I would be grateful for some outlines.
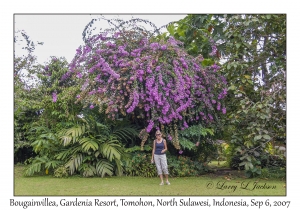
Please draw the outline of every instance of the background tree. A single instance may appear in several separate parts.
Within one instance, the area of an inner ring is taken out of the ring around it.
[[[202,49],[201,46],[206,46],[210,40],[203,38],[203,34],[210,33],[216,45],[216,60],[223,63],[221,70],[225,75],[229,85],[228,94],[226,98],[227,114],[223,122],[224,136],[240,155],[241,162],[241,166],[245,166],[249,175],[254,175],[260,173],[260,169],[255,166],[262,166],[260,161],[266,152],[265,148],[268,142],[280,139],[285,138],[286,128],[286,43],[286,16],[279,14],[273,15],[270,14],[266,15],[190,15],[169,27],[169,31],[185,43],[185,46],[191,54],[208,53]]]

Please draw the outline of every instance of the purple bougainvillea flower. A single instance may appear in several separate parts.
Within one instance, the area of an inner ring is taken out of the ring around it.
[[[224,108],[226,107],[222,108],[222,113],[225,114],[226,114],[226,108]]]
[[[161,48],[161,50],[166,50],[167,48],[167,46],[166,45],[162,45]]]
[[[93,109],[94,107],[94,105],[90,105],[90,109]]]
[[[182,154],[184,152],[181,150],[180,149],[179,154]]]
[[[53,102],[56,102],[57,100],[57,94],[54,92],[53,91],[52,96]]]
[[[82,74],[80,73],[78,73],[77,76],[77,78],[82,78]]]

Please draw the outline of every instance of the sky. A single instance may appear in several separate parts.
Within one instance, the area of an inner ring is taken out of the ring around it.
[[[300,205],[300,201],[297,195],[300,188],[298,177],[299,171],[298,165],[299,141],[299,117],[300,113],[299,86],[299,38],[299,15],[298,7],[294,1],[270,0],[252,0],[245,3],[238,0],[215,0],[211,2],[198,0],[170,1],[155,0],[147,1],[134,0],[130,1],[119,0],[109,1],[94,1],[86,0],[81,2],[56,0],[47,1],[23,0],[16,0],[12,1],[1,1],[0,18],[1,29],[0,38],[1,44],[0,57],[1,61],[0,88],[2,101],[1,105],[2,117],[0,123],[2,152],[0,153],[1,173],[0,185],[1,189],[0,205],[1,209],[19,209],[23,207],[12,208],[8,205],[11,198],[20,201],[41,200],[42,197],[29,196],[25,197],[14,196],[13,162],[13,154],[14,150],[13,139],[13,57],[14,45],[12,39],[14,29],[24,29],[33,41],[41,41],[45,44],[37,47],[35,52],[39,62],[44,63],[51,55],[58,56],[65,56],[69,62],[75,53],[75,49],[82,43],[81,34],[85,25],[90,21],[89,16],[77,18],[61,18],[57,15],[51,15],[47,20],[43,19],[46,14],[80,14],[84,13],[129,14],[144,14],[155,13],[164,15],[160,17],[150,15],[154,19],[146,18],[158,25],[170,22],[174,19],[167,20],[171,14],[193,14],[203,13],[207,14],[242,13],[287,13],[287,46],[288,51],[287,58],[288,71],[287,76],[287,96],[287,158],[288,162],[287,173],[288,177],[287,188],[287,196],[271,197],[242,197],[250,203],[250,199],[265,201],[266,199],[284,201],[291,201],[290,209],[294,209]],[[241,197],[229,196],[226,200],[239,201]],[[200,196],[193,199],[205,200],[214,198]],[[164,207],[165,209],[183,209],[179,207]],[[54,197],[50,199],[58,201],[63,197]],[[157,197],[143,197],[148,200],[153,200]],[[28,15],[33,13],[44,14],[39,16]],[[15,14],[28,14],[19,18]],[[252,206],[246,209],[258,209]],[[182,19],[176,17],[172,15],[175,20]],[[55,209],[69,209],[59,207]],[[233,207],[225,207],[222,209],[228,209]],[[208,209],[221,209],[212,207]],[[75,197],[70,196],[70,200]],[[97,209],[92,207],[88,209]]]
[[[37,57],[38,62],[42,64],[50,59],[50,56],[65,57],[69,63],[74,56],[78,47],[83,44],[82,33],[86,25],[94,18],[100,17],[100,15],[93,14],[71,15],[42,15],[44,14],[36,15],[27,14],[23,15],[16,14],[14,17],[15,31],[24,30],[33,42],[43,42],[43,45],[37,45],[34,53]],[[118,18],[124,20],[129,20],[133,17],[147,20],[153,23],[158,27],[165,25],[173,21],[177,21],[185,17],[187,15],[129,15],[104,15],[105,19]],[[24,54],[24,50],[21,49],[23,43],[20,42],[15,44],[16,55],[20,55]],[[106,21],[96,21],[95,26],[105,29],[109,27]]]

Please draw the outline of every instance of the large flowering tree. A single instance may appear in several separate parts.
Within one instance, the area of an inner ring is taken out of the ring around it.
[[[140,120],[145,127],[140,134],[143,146],[150,133],[156,129],[162,129],[165,134],[173,143],[176,149],[180,149],[178,138],[178,129],[184,129],[192,124],[199,123],[203,124],[215,121],[217,117],[217,112],[227,112],[222,100],[223,100],[227,93],[225,78],[218,73],[220,67],[216,64],[204,67],[200,64],[204,58],[200,55],[195,57],[188,55],[179,41],[170,36],[159,36],[151,31],[139,26],[138,23],[151,23],[145,20],[133,19],[129,21],[109,20],[113,27],[90,36],[85,36],[85,45],[79,47],[67,73],[61,78],[64,80],[72,75],[81,78],[82,84],[81,92],[76,97],[89,104],[91,109],[97,105],[106,104],[108,117],[114,120],[128,115]],[[84,35],[90,30],[87,25]],[[212,56],[216,53],[212,45]],[[159,29],[154,26],[155,32],[159,33]]]

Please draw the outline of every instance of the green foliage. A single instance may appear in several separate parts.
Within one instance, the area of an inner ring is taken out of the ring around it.
[[[59,166],[61,167],[56,168],[54,172],[54,177],[59,178],[68,177],[68,172],[66,167],[62,166]]]
[[[178,132],[180,141],[179,142],[183,149],[193,150],[197,150],[197,148],[195,145],[196,142],[201,142],[204,138],[205,137],[209,135],[209,136],[213,136],[214,134],[214,133],[213,129],[208,128],[204,128],[201,124],[196,124],[198,125],[194,125],[187,128]]]
[[[233,169],[244,170],[245,166],[244,168],[244,165],[240,165],[241,161],[242,162],[240,158],[242,157],[240,155],[236,155],[234,156],[230,155],[228,159],[229,166]]]
[[[35,174],[40,174],[44,172],[46,169],[47,173],[46,173],[47,175],[49,170],[53,170],[63,163],[61,162],[63,161],[56,160],[52,160],[50,159],[46,156],[37,156],[37,157],[29,159],[26,162],[27,165],[25,169],[24,175],[27,176],[31,176]]]
[[[121,128],[119,127],[118,123],[109,124],[109,123],[103,125],[104,119],[96,121],[97,117],[88,112],[83,112],[86,114],[78,119],[78,123],[71,127],[63,129],[56,133],[54,133],[46,127],[41,126],[32,128],[31,132],[33,141],[32,145],[36,153],[43,156],[43,158],[38,157],[31,160],[31,164],[26,171],[26,176],[31,176],[35,173],[39,173],[45,169],[52,169],[54,172],[58,170],[57,175],[59,177],[62,169],[57,169],[62,165],[66,168],[67,172],[71,175],[78,173],[85,177],[96,176],[105,177],[103,176],[122,175],[124,169],[122,161],[126,160],[127,157],[121,142],[125,137],[132,138],[138,133],[135,127],[128,125]]]
[[[126,173],[128,176],[132,176],[151,177],[156,177],[157,175],[155,164],[151,164],[151,155],[150,153],[140,152],[136,152],[132,154],[132,158],[131,161],[127,161],[125,168],[126,168]]]
[[[189,54],[196,56],[200,54],[206,58],[210,57],[211,47],[209,40],[209,36],[216,40],[219,38],[219,33],[215,33],[222,30],[223,23],[218,22],[218,17],[215,15],[187,15],[184,19],[177,21],[173,24],[169,25],[168,32],[177,39],[183,42],[186,49]],[[212,25],[214,25],[215,29],[213,33],[211,34],[212,29]]]
[[[285,156],[277,155],[268,155],[265,161],[264,167],[271,167],[286,168],[286,160]]]
[[[269,179],[285,179],[286,177],[286,170],[285,168],[275,167],[271,167],[267,168],[263,168],[261,171],[260,178]]]
[[[182,137],[179,137],[180,142],[179,140],[180,146],[183,148],[181,149],[186,149],[190,150],[195,149],[195,143],[194,143],[190,140],[186,138]]]
[[[207,165],[202,163],[198,161],[194,161],[189,158],[190,157],[181,156],[175,157],[177,156],[170,156],[169,155],[168,160],[169,173],[171,177],[180,177],[197,176],[205,173],[208,172],[208,168]]]
[[[107,173],[107,175],[111,176],[113,175],[112,170],[113,172],[113,165],[109,162],[107,160],[103,159],[98,162],[96,166],[96,170],[97,174],[101,176],[102,177],[104,177]]]
[[[195,139],[200,140],[201,136],[204,137],[206,137],[209,133],[212,137],[214,134],[214,133],[213,129],[205,128],[200,124],[196,125],[194,125],[187,128],[179,132],[180,135],[187,138]]]
[[[209,33],[216,44],[217,51],[216,55],[213,59],[217,62],[222,56],[223,64],[221,69],[228,82],[228,95],[226,103],[227,111],[226,117],[221,119],[223,125],[216,130],[223,131],[222,138],[226,140],[234,150],[230,152],[232,157],[239,157],[232,161],[235,168],[237,163],[246,168],[250,175],[260,174],[256,166],[260,166],[260,162],[261,156],[267,155],[266,144],[279,138],[285,138],[286,134],[286,18],[286,14],[258,14],[208,15],[202,14],[200,15],[189,15],[168,28],[169,32],[182,41],[190,54],[195,55],[202,54],[205,58],[209,57],[208,53],[210,49],[203,47],[208,45],[209,40],[205,39]]]
[[[129,153],[133,153],[136,152],[141,151],[141,147],[139,146],[132,146],[134,147],[126,148],[125,151]],[[145,152],[149,152],[152,151],[152,147],[148,145],[145,145],[143,148],[143,149]]]
[[[224,142],[224,143],[217,144],[217,149],[218,155],[217,159],[218,161],[222,161],[226,160],[228,155],[229,155],[230,151],[230,145]]]

